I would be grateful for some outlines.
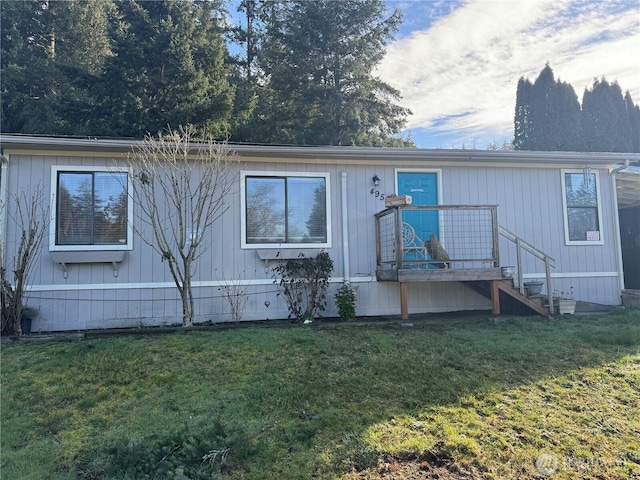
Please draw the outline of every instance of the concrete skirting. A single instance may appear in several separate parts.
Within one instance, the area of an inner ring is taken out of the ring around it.
[[[629,309],[640,309],[640,290],[622,290],[621,294],[623,303],[624,306]]]

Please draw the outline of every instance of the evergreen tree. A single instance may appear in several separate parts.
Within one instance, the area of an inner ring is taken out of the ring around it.
[[[516,96],[516,103],[514,123],[514,139],[513,144],[515,150],[531,150],[531,139],[533,134],[531,127],[530,109],[532,84],[528,79],[521,77],[518,82]]]
[[[232,119],[232,141],[253,141],[258,140],[262,137],[256,134],[252,119],[255,114],[258,103],[259,92],[264,84],[264,78],[260,73],[257,63],[257,59],[264,34],[264,23],[261,15],[265,9],[261,0],[241,0],[236,9],[245,16],[241,24],[231,28],[229,34],[230,40],[240,45],[240,52],[230,57],[230,64],[235,67],[231,72],[230,79],[236,90]]]
[[[529,128],[527,141],[523,144],[531,150],[554,151],[578,150],[581,148],[580,139],[580,105],[576,94],[570,85],[554,79],[552,68],[547,64],[531,87],[528,108],[528,122],[525,123]]]
[[[529,109],[530,112],[531,142],[530,146],[532,150],[555,150],[549,147],[554,143],[554,137],[553,126],[555,115],[554,109],[556,108],[554,91],[556,84],[553,72],[548,63],[540,73],[532,86],[531,93],[531,99]]]
[[[583,143],[581,123],[581,107],[577,96],[572,86],[565,82],[557,82],[557,91],[558,103],[560,107],[557,112],[556,124],[558,129],[556,137],[556,150],[561,151],[583,151]]]
[[[629,120],[631,136],[631,152],[640,152],[640,107],[634,103],[628,90],[625,95],[625,103]]]
[[[95,76],[101,74],[105,60],[111,55],[107,30],[108,14],[113,4],[110,0],[97,0],[93,2],[74,0],[63,2],[30,0],[18,2],[0,2],[2,21],[1,34],[2,118],[2,131],[21,133],[76,134],[87,133],[86,123],[92,114],[91,88],[95,83]]]
[[[582,125],[586,150],[604,152],[632,152],[632,131],[626,104],[620,87],[615,81],[612,85],[602,78],[602,81],[595,80],[592,89],[584,92],[582,107]]]
[[[229,83],[225,63],[226,48],[222,36],[220,13],[222,8],[219,0],[138,1],[127,0],[117,3],[117,19],[114,23],[113,40],[114,56],[107,60],[105,77],[99,95],[100,110],[94,130],[97,134],[140,137],[148,132],[157,133],[169,125],[189,124],[218,138],[226,136],[229,131],[234,89]]]
[[[557,150],[623,152],[640,151],[640,108],[634,104],[629,93],[623,98],[620,86],[615,81],[612,85],[604,80],[594,82],[592,89],[585,91],[581,108],[572,85],[555,80],[550,66],[547,64],[533,84],[523,77],[518,81],[514,122],[514,149],[520,150],[559,151]]]
[[[337,2],[329,0],[307,1],[264,3],[261,12],[265,31],[258,57],[258,65],[267,81],[259,90],[259,101],[257,111],[252,120],[253,132],[261,137],[252,140],[281,143],[331,145],[389,145],[402,129],[410,112],[394,103],[399,97],[399,92],[373,75],[372,70],[382,59],[385,45],[399,24],[401,15],[397,11],[385,18],[386,3],[382,0],[348,0]]]
[[[260,46],[260,42],[263,34],[263,22],[261,22],[261,14],[264,9],[261,0],[241,0],[237,7],[237,11],[244,14],[244,19],[243,24],[231,28],[230,33],[230,38],[241,46],[242,53],[238,54],[233,57],[236,64],[241,66],[243,77],[251,84],[257,72],[257,67],[256,62]]]

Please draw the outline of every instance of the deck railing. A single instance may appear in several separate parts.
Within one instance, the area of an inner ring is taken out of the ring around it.
[[[498,239],[497,205],[437,205],[427,206],[401,205],[387,208],[375,215],[376,241],[376,260],[379,269],[433,268],[468,269],[477,268],[496,268],[500,266]],[[415,238],[410,238],[412,233],[407,234],[407,225],[411,226],[415,232]]]
[[[555,268],[555,260],[543,251],[537,248],[503,227],[499,226],[499,234],[515,244],[516,248],[516,254],[517,268],[516,266],[518,287],[521,294],[525,295],[525,289],[523,275],[523,264],[522,253],[527,252],[544,263],[546,283],[547,292],[546,293],[549,309],[552,313],[554,303],[552,282],[551,275],[551,268]]]

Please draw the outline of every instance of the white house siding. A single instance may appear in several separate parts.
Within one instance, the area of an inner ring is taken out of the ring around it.
[[[342,248],[343,226],[341,215],[341,172],[346,171],[348,199],[349,278],[356,290],[358,315],[398,315],[400,310],[399,284],[375,281],[375,236],[373,215],[384,208],[384,202],[370,194],[374,174],[381,178],[380,192],[394,193],[396,168],[440,169],[443,204],[497,204],[500,224],[555,258],[554,289],[569,292],[571,285],[578,300],[609,304],[619,303],[612,215],[612,201],[607,168],[599,169],[604,245],[582,246],[565,246],[560,165],[554,168],[547,166],[459,166],[448,160],[430,156],[428,161],[367,160],[365,156],[347,161],[330,161],[320,156],[316,161],[289,159],[282,160],[242,158],[242,169],[254,171],[315,172],[330,174],[332,245],[328,251],[335,263],[326,316],[337,316],[331,297],[344,277]],[[41,310],[33,326],[35,331],[76,330],[180,323],[181,305],[168,268],[146,244],[134,236],[133,248],[119,266],[116,278],[111,264],[69,264],[67,279],[60,265],[54,263],[45,244],[32,279],[29,303]],[[197,261],[194,278],[197,321],[227,321],[231,319],[228,307],[218,287],[220,282],[239,281],[247,286],[249,297],[244,320],[287,318],[287,306],[273,283],[271,268],[275,263],[260,260],[254,249],[240,249],[240,183],[232,195],[229,210],[211,229],[205,254]],[[119,156],[22,154],[14,152],[10,155],[9,188],[12,193],[18,192],[21,186],[42,184],[48,197],[51,191],[51,167],[55,165],[84,166],[112,166]],[[409,286],[409,313],[490,309],[490,302],[461,283],[417,283]],[[543,264],[525,256],[526,274],[531,278],[544,275]],[[515,252],[503,240],[500,245],[502,265],[515,265]],[[8,250],[15,245],[17,232],[9,221]]]

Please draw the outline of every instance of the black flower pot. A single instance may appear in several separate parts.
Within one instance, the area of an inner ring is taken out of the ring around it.
[[[21,317],[21,330],[23,335],[30,335],[31,333],[32,323],[32,319],[28,317],[23,314]]]

